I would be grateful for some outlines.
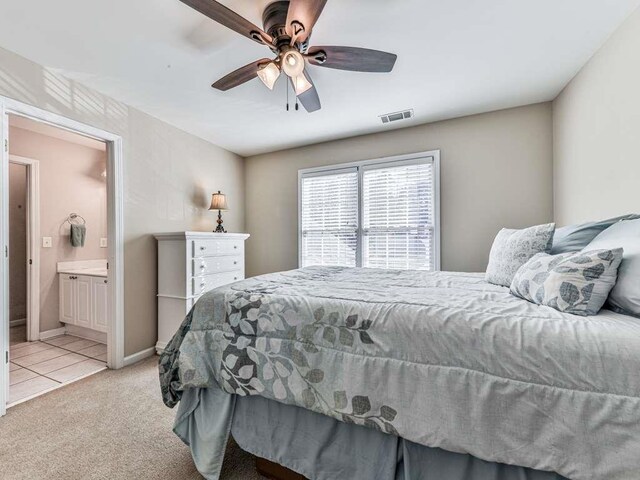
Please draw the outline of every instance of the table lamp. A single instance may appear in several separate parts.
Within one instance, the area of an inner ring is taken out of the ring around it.
[[[212,211],[218,210],[217,229],[213,232],[218,233],[227,233],[223,226],[223,222],[221,212],[228,210],[228,206],[227,202],[226,195],[221,193],[221,191],[217,191],[219,192],[212,195],[212,201],[209,210]]]

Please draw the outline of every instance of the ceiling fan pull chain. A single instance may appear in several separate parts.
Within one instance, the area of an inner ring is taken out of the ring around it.
[[[288,82],[285,82],[286,96],[287,98],[286,109],[287,113],[290,109],[289,106],[289,87]]]

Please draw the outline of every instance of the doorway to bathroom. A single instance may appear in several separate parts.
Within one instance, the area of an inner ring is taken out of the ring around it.
[[[13,247],[9,262],[10,291],[9,299],[10,341],[11,345],[39,339],[40,291],[40,273],[39,264],[40,252],[36,245],[39,234],[39,161],[14,155],[9,155],[9,242]]]
[[[121,368],[123,361],[122,266],[122,200],[121,141],[119,137],[44,111],[0,97],[0,125],[4,140],[0,177],[2,188],[0,203],[1,238],[4,251],[0,265],[0,344],[5,350],[5,361],[0,369],[0,417],[7,408],[107,368]]]
[[[107,311],[108,274],[107,203],[106,177],[107,143],[20,116],[9,115],[9,295],[10,340],[9,359],[9,394],[7,404],[11,406],[58,387],[106,369],[109,318]]]

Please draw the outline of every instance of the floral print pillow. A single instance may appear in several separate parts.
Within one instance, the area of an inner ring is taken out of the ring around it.
[[[543,253],[536,255],[517,272],[510,287],[512,294],[534,303],[551,307],[559,311],[581,316],[596,315],[604,305],[611,290],[616,283],[618,271],[623,255],[623,249],[613,249],[551,255]]]
[[[555,229],[555,223],[531,227],[520,230],[502,229],[495,238],[490,254],[489,264],[486,273],[486,281],[493,284],[509,287],[517,271],[537,253],[549,253],[552,246]]]

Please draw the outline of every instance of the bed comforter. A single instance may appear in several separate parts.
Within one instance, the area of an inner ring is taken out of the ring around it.
[[[232,395],[257,395],[402,437],[419,444],[472,455],[484,460],[556,472],[573,480],[594,479],[623,480],[640,479],[640,320],[604,311],[596,317],[577,317],[510,296],[508,289],[487,284],[479,274],[444,273],[315,267],[257,277],[214,290],[200,299],[160,359],[160,371],[163,399],[169,407],[178,403],[184,389],[218,387]]]

